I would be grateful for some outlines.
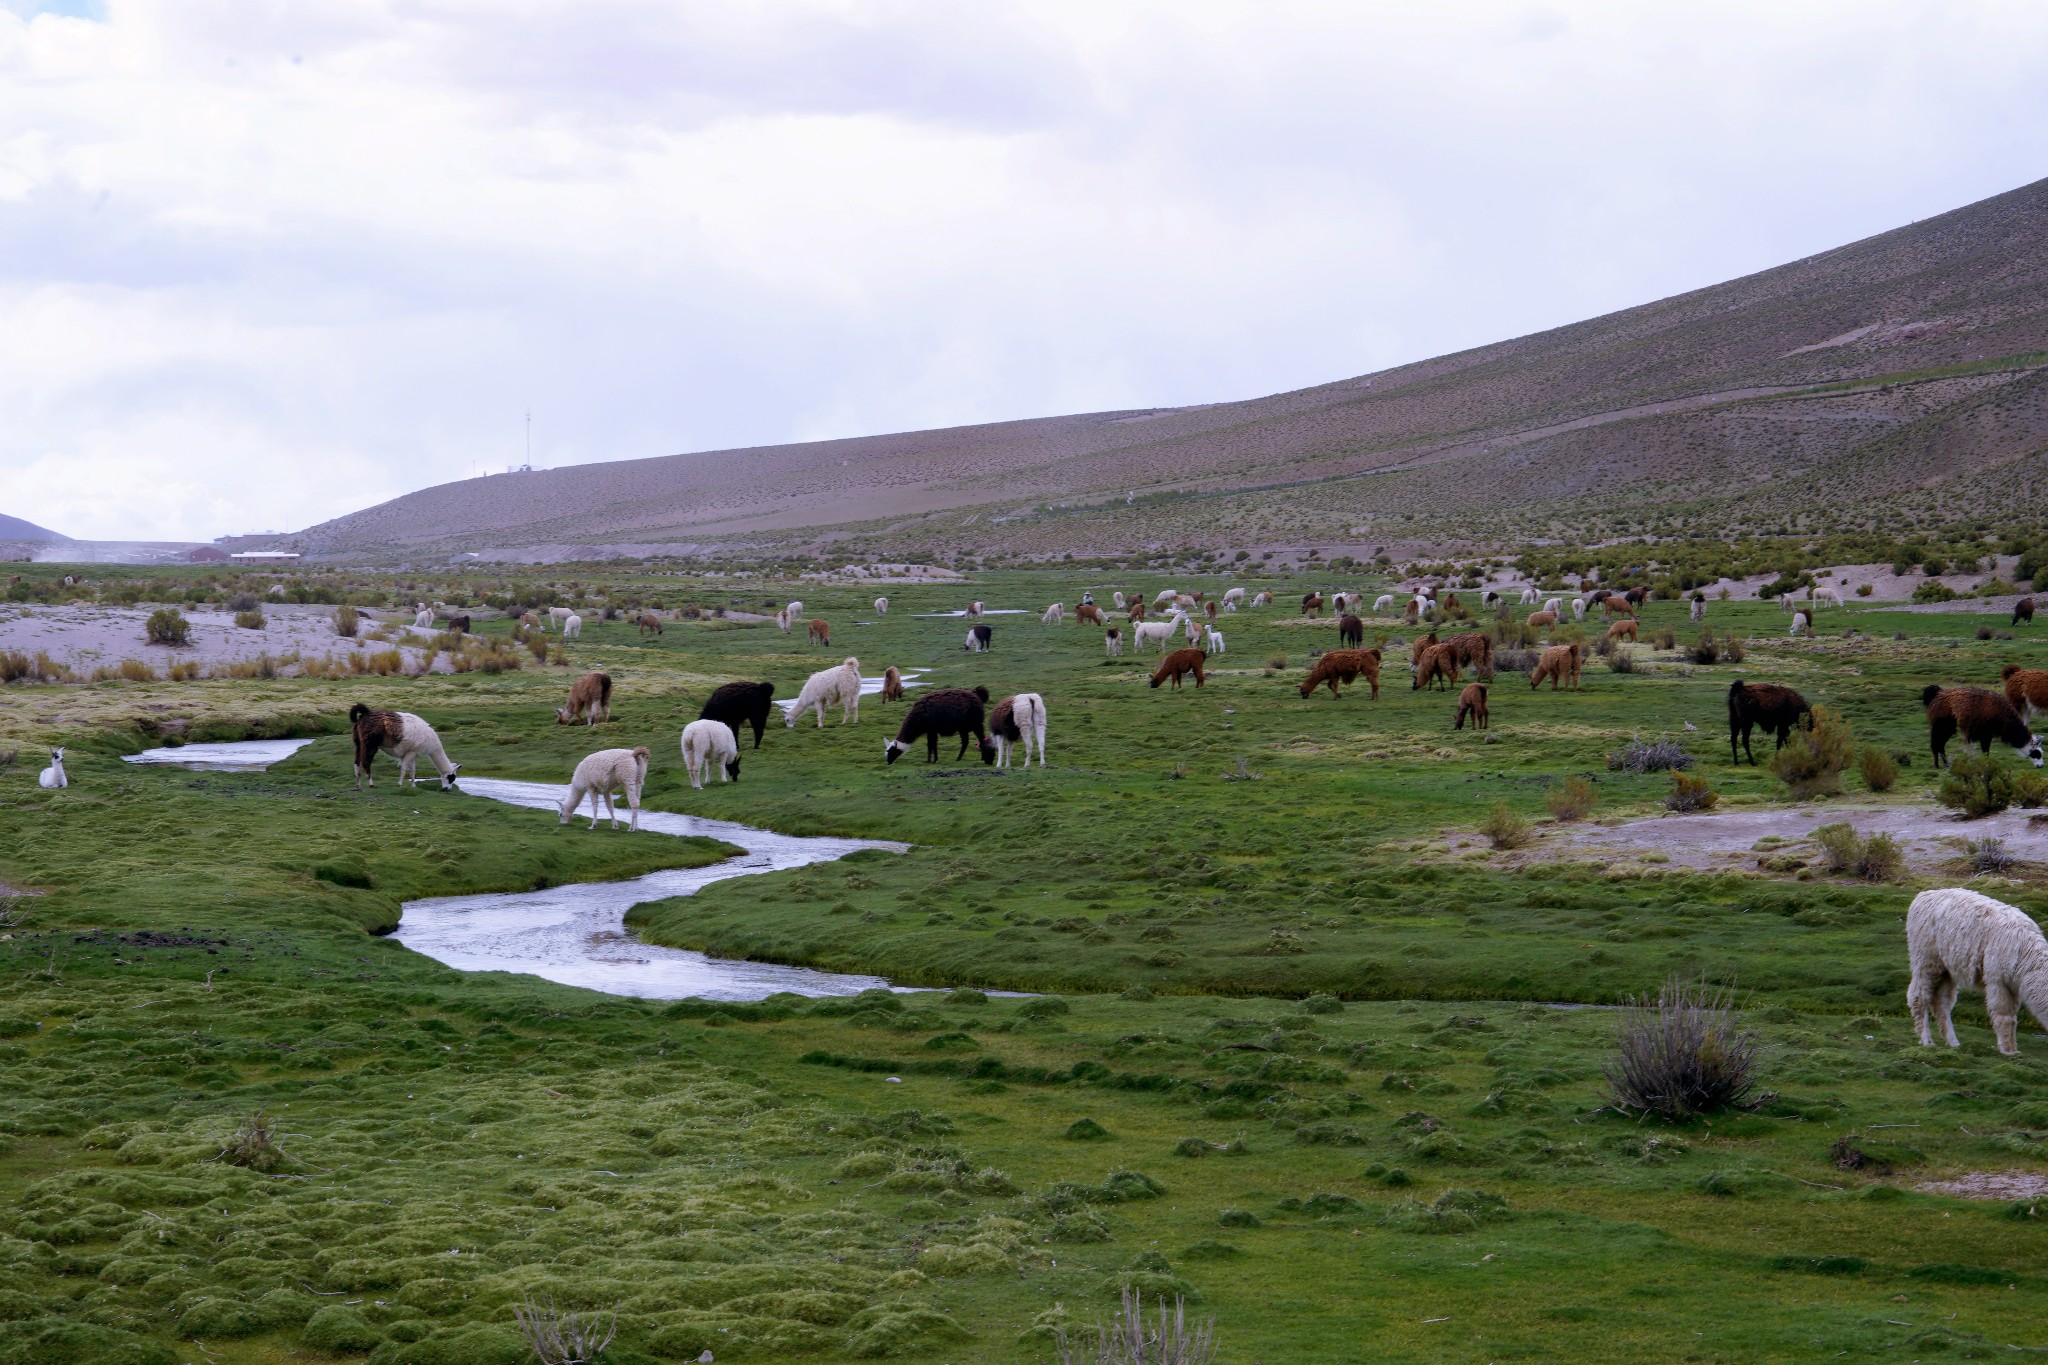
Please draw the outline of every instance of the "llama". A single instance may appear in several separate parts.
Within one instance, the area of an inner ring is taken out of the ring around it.
[[[1794,613],[1791,627],[1788,633],[1791,637],[1796,637],[1802,634],[1811,634],[1811,618],[1807,611],[1803,609]]]
[[[1960,1046],[1952,1023],[1952,1011],[1959,988],[1982,988],[1999,1053],[2016,1055],[2019,1006],[2024,1005],[2038,1023],[2048,1027],[2048,939],[2034,919],[2019,908],[1961,887],[1922,891],[1911,901],[1906,920],[1911,983],[1906,996],[1921,1046],[1933,1046],[1931,1023],[1937,1020],[1947,1046]]]
[[[1519,592],[1519,605],[1529,605],[1535,603],[1540,595],[1537,589],[1532,586],[1524,586]]]
[[[1727,699],[1732,764],[1742,761],[1737,754],[1737,741],[1753,766],[1757,764],[1750,746],[1752,731],[1757,728],[1775,736],[1778,749],[1786,743],[1792,728],[1811,712],[1811,707],[1797,691],[1777,684],[1748,682],[1738,679],[1731,684]]]
[[[1556,612],[1546,610],[1531,613],[1525,620],[1525,626],[1533,630],[1553,628],[1558,624],[1558,616]]]
[[[1134,647],[1141,652],[1150,644],[1157,644],[1160,653],[1164,653],[1177,628],[1176,620],[1161,622],[1138,622],[1133,629]]]
[[[1842,609],[1844,604],[1839,592],[1831,586],[1820,586],[1813,589],[1811,596],[1812,608],[1817,609],[1828,606]]]
[[[1041,625],[1056,625],[1063,624],[1064,618],[1064,611],[1063,604],[1059,602],[1054,602],[1047,607],[1041,617]]]
[[[1460,678],[1456,647],[1446,644],[1437,644],[1425,652],[1412,680],[1411,690],[1418,690],[1441,682],[1447,687],[1458,682]]]
[[[1624,639],[1632,642],[1639,641],[1639,621],[1631,615],[1611,624],[1606,631],[1604,638],[1611,643]]]
[[[575,615],[574,608],[562,606],[554,606],[549,608],[548,613],[549,622],[559,627]]]
[[[1330,597],[1330,607],[1333,612],[1341,615],[1350,612],[1353,606],[1354,596],[1348,592],[1339,590],[1333,592]]]
[[[1176,616],[1190,645],[1198,643],[1201,636],[1202,627],[1196,618],[1190,617]]]
[[[998,768],[1009,768],[1015,749],[1022,748],[1022,767],[1029,768],[1032,749],[1035,743],[1040,767],[1045,766],[1046,709],[1041,694],[1021,693],[1004,699],[996,705],[989,718],[989,735],[994,751],[989,760]]]
[[[1261,591],[1252,598],[1250,605],[1252,609],[1270,606],[1274,600],[1274,594],[1269,591]]]
[[[986,687],[978,686],[973,689],[943,689],[926,694],[910,707],[895,737],[885,742],[885,762],[892,765],[921,736],[927,743],[927,763],[937,762],[939,738],[959,735],[960,746],[955,762],[964,756],[970,734],[975,739],[978,751],[985,763],[993,760],[994,748],[986,736],[985,711],[988,695]]]
[[[1392,594],[1381,594],[1375,599],[1372,609],[1376,616],[1384,615],[1392,609],[1395,599]]]
[[[1146,619],[1146,608],[1144,604],[1134,598],[1127,609],[1126,618],[1129,622],[1134,624]]]
[[[1532,691],[1537,689],[1544,680],[1549,680],[1554,693],[1562,685],[1575,690],[1580,686],[1583,657],[1583,645],[1575,644],[1552,646],[1543,650],[1529,676]]]
[[[613,798],[614,792],[623,792],[631,811],[630,831],[637,831],[641,792],[644,784],[650,753],[644,745],[630,749],[618,748],[599,751],[587,756],[576,766],[568,794],[561,808],[559,824],[568,824],[587,794],[590,805],[590,830],[594,831],[598,822],[598,805],[601,797],[612,828],[619,829]]]
[[[1574,598],[1572,605],[1572,610],[1575,621],[1584,622],[1587,604],[1584,598]]]
[[[830,632],[828,623],[821,619],[811,619],[807,625],[807,643],[826,647],[830,647]]]
[[[448,631],[457,635],[465,635],[469,633],[471,628],[471,619],[469,615],[464,614],[451,617],[448,622]]]
[[[1554,597],[1546,600],[1542,610],[1561,616],[1562,600]]]
[[[964,640],[963,648],[971,653],[987,652],[992,646],[992,627],[983,624],[971,627]]]
[[[804,603],[800,600],[792,600],[784,607],[784,612],[792,626],[803,618]]]
[[[1634,607],[1625,597],[1618,594],[1612,594],[1602,600],[1601,605],[1604,615],[1611,620],[1617,616],[1633,618],[1637,615]]]
[[[1780,613],[1789,614],[1795,610],[1795,599],[1789,591],[1779,596]]]
[[[1419,668],[1424,656],[1440,642],[1436,633],[1432,631],[1418,637],[1409,644],[1411,668]]]
[[[1104,617],[1099,607],[1092,603],[1082,603],[1076,607],[1074,614],[1077,625],[1104,625]]]
[[[1382,654],[1378,648],[1329,651],[1319,657],[1299,689],[1301,697],[1306,699],[1325,683],[1334,699],[1340,696],[1339,683],[1349,685],[1362,676],[1368,681],[1373,701],[1379,698],[1379,679]]]
[[[1106,655],[1113,658],[1121,657],[1123,652],[1123,635],[1121,629],[1116,627],[1111,627],[1105,630],[1104,638]]]
[[[1202,604],[1204,614],[1209,622],[1214,623],[1219,619],[1219,603],[1215,600],[1209,600]]]
[[[1152,600],[1152,606],[1157,607],[1175,601],[1179,595],[1178,590],[1171,588],[1166,588],[1157,593]]]
[[[873,608],[877,615],[886,616],[889,609],[889,599],[885,596],[874,599]]]
[[[565,639],[580,639],[584,619],[579,615],[569,615],[562,624],[562,634]]]
[[[1340,648],[1355,648],[1362,647],[1364,628],[1363,622],[1357,615],[1344,615],[1339,622]]]
[[[883,702],[900,701],[904,695],[904,688],[900,672],[897,667],[892,665],[887,667],[884,674],[880,697]]]
[[[965,615],[971,619],[980,619],[985,611],[984,602],[980,600],[975,600],[970,602],[965,610]]]
[[[1470,632],[1454,636],[1443,642],[1455,650],[1457,662],[1462,666],[1471,668],[1483,681],[1490,681],[1494,672],[1493,643],[1490,637],[1481,632]]]
[[[68,788],[68,776],[64,767],[64,747],[52,748],[50,766],[40,771],[38,778],[39,787],[45,789],[61,789]]]
[[[1489,718],[1486,686],[1477,681],[1466,686],[1459,695],[1454,722],[1454,730],[1462,730],[1468,717],[1472,720],[1475,730],[1489,729]]]
[[[663,623],[650,612],[640,612],[635,619],[638,635],[644,637],[650,633],[658,636],[664,633]]]
[[[717,771],[721,782],[738,780],[741,765],[735,733],[731,727],[722,721],[699,719],[685,726],[680,735],[680,747],[691,788],[701,790],[713,769]]]
[[[700,712],[700,719],[719,721],[727,725],[737,737],[742,724],[751,725],[756,750],[760,747],[776,684],[768,681],[734,681],[722,685],[710,695]]]
[[[1706,613],[1706,599],[1704,594],[1696,591],[1690,599],[1690,620],[1696,623],[1704,620]]]
[[[1202,647],[1210,656],[1220,656],[1227,652],[1226,643],[1223,633],[1211,626],[1206,629]]]
[[[1443,612],[1454,613],[1462,609],[1459,597],[1456,592],[1448,592],[1442,597],[1440,605]]]
[[[1192,674],[1197,688],[1203,687],[1206,657],[1200,649],[1183,648],[1166,655],[1150,679],[1150,686],[1155,689],[1170,680],[1175,690],[1180,690],[1183,675]]]
[[[414,629],[428,630],[432,628],[434,623],[434,610],[421,605],[416,612],[413,622]]]
[[[1320,616],[1323,606],[1323,598],[1319,592],[1311,592],[1304,595],[1301,601],[1301,614],[1305,616]]]
[[[1125,609],[1127,605],[1126,595],[1121,591],[1114,591],[1112,594],[1112,600],[1115,607],[1120,610]]]
[[[609,719],[612,680],[608,674],[594,671],[584,675],[573,685],[567,705],[556,710],[557,724],[571,724],[580,719],[590,726]]]
[[[2024,669],[2015,664],[2007,664],[2002,672],[2003,690],[2008,700],[2025,717],[2030,719],[2035,715],[2048,710],[2048,670]]]
[[[807,711],[815,710],[817,728],[823,728],[826,708],[837,703],[842,709],[842,725],[858,723],[858,706],[861,678],[857,658],[850,656],[839,666],[813,673],[806,682],[786,716],[786,728],[794,728],[800,716]]]
[[[1229,588],[1223,595],[1223,601],[1226,608],[1234,609],[1243,602],[1246,596],[1246,591],[1242,586]]]
[[[1931,684],[1921,693],[1929,724],[1930,746],[1937,769],[1947,765],[1946,748],[1949,740],[1960,732],[1966,743],[1975,744],[1988,756],[1993,742],[2003,742],[2029,760],[2035,768],[2043,767],[2043,747],[2007,697],[1978,688],[1965,687],[1943,688]]]
[[[539,617],[532,611],[522,612],[518,619],[521,627],[528,630],[541,630]]]
[[[2029,596],[2018,599],[2014,605],[2011,625],[2016,626],[2023,624],[2031,625],[2033,621],[2035,612],[2035,605],[2033,597]]]
[[[439,774],[442,791],[454,789],[460,766],[448,760],[439,737],[429,724],[413,713],[373,710],[358,702],[349,711],[354,747],[354,772],[357,791],[367,782],[374,787],[371,764],[378,751],[387,749],[399,766],[399,784],[403,787],[410,778],[416,785],[415,766],[418,758],[424,753]]]
[[[788,634],[792,627],[792,619],[786,610],[778,610],[773,617],[774,622],[782,633]]]
[[[1418,605],[1419,599],[1412,599],[1405,604],[1402,618],[1405,625],[1413,626],[1418,623],[1420,609]]]

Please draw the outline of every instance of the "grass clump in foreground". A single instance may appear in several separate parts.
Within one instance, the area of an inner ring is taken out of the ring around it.
[[[1617,1055],[1605,1070],[1613,1104],[1624,1111],[1655,1115],[1673,1123],[1710,1117],[1741,1105],[1755,1089],[1760,1040],[1739,1026],[1731,991],[1674,978],[1666,982],[1654,999],[1633,999],[1625,1010],[1617,1039]]]

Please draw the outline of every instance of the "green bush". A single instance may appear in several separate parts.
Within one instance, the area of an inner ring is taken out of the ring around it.
[[[1959,811],[1969,818],[1979,818],[2005,810],[2013,804],[2017,791],[2012,775],[2000,762],[1988,755],[1966,754],[1953,759],[1936,792],[1937,799],[1945,806]]]
[[[1955,600],[1958,594],[1937,578],[1928,578],[1915,587],[1911,601],[1919,603],[1945,602]]]
[[[1898,765],[1887,752],[1875,746],[1865,745],[1861,751],[1858,761],[1859,770],[1867,789],[1873,792],[1889,791],[1896,783],[1899,771]]]
[[[238,611],[233,618],[236,626],[242,628],[260,630],[265,628],[266,622],[264,615],[259,609],[251,609]]]
[[[1509,850],[1526,845],[1533,837],[1530,820],[1514,811],[1504,802],[1496,802],[1479,825],[1479,832],[1487,838],[1494,849]]]
[[[1848,723],[1824,705],[1815,705],[1772,758],[1771,769],[1790,789],[1794,799],[1805,799],[1818,795],[1841,792],[1840,774],[1855,760],[1856,748]]]
[[[336,608],[334,618],[337,635],[347,638],[356,638],[360,623],[360,614],[353,606],[341,605]]]
[[[147,620],[145,628],[149,643],[170,646],[183,646],[189,641],[190,624],[177,609],[168,607],[155,610]]]
[[[1555,819],[1562,823],[1583,819],[1593,808],[1596,798],[1595,790],[1591,782],[1583,776],[1575,774],[1567,777],[1548,792],[1545,798],[1546,805]]]

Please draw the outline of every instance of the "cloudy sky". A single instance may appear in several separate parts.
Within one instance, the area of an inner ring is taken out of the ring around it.
[[[0,509],[81,537],[191,538],[304,526],[415,488],[519,461],[530,407],[534,463],[547,466],[1054,413],[1217,400],[1285,390],[1547,327],[1751,271],[1960,205],[2048,174],[2048,9],[2034,0],[1531,4],[1410,0],[967,3],[957,0],[0,0]]]

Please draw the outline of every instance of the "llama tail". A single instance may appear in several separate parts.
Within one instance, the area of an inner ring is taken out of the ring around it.
[[[359,702],[352,705],[349,711],[349,719],[352,725],[358,722],[369,713],[370,708]]]
[[[612,689],[612,680],[608,674],[599,674],[599,698],[602,705],[608,707]]]

